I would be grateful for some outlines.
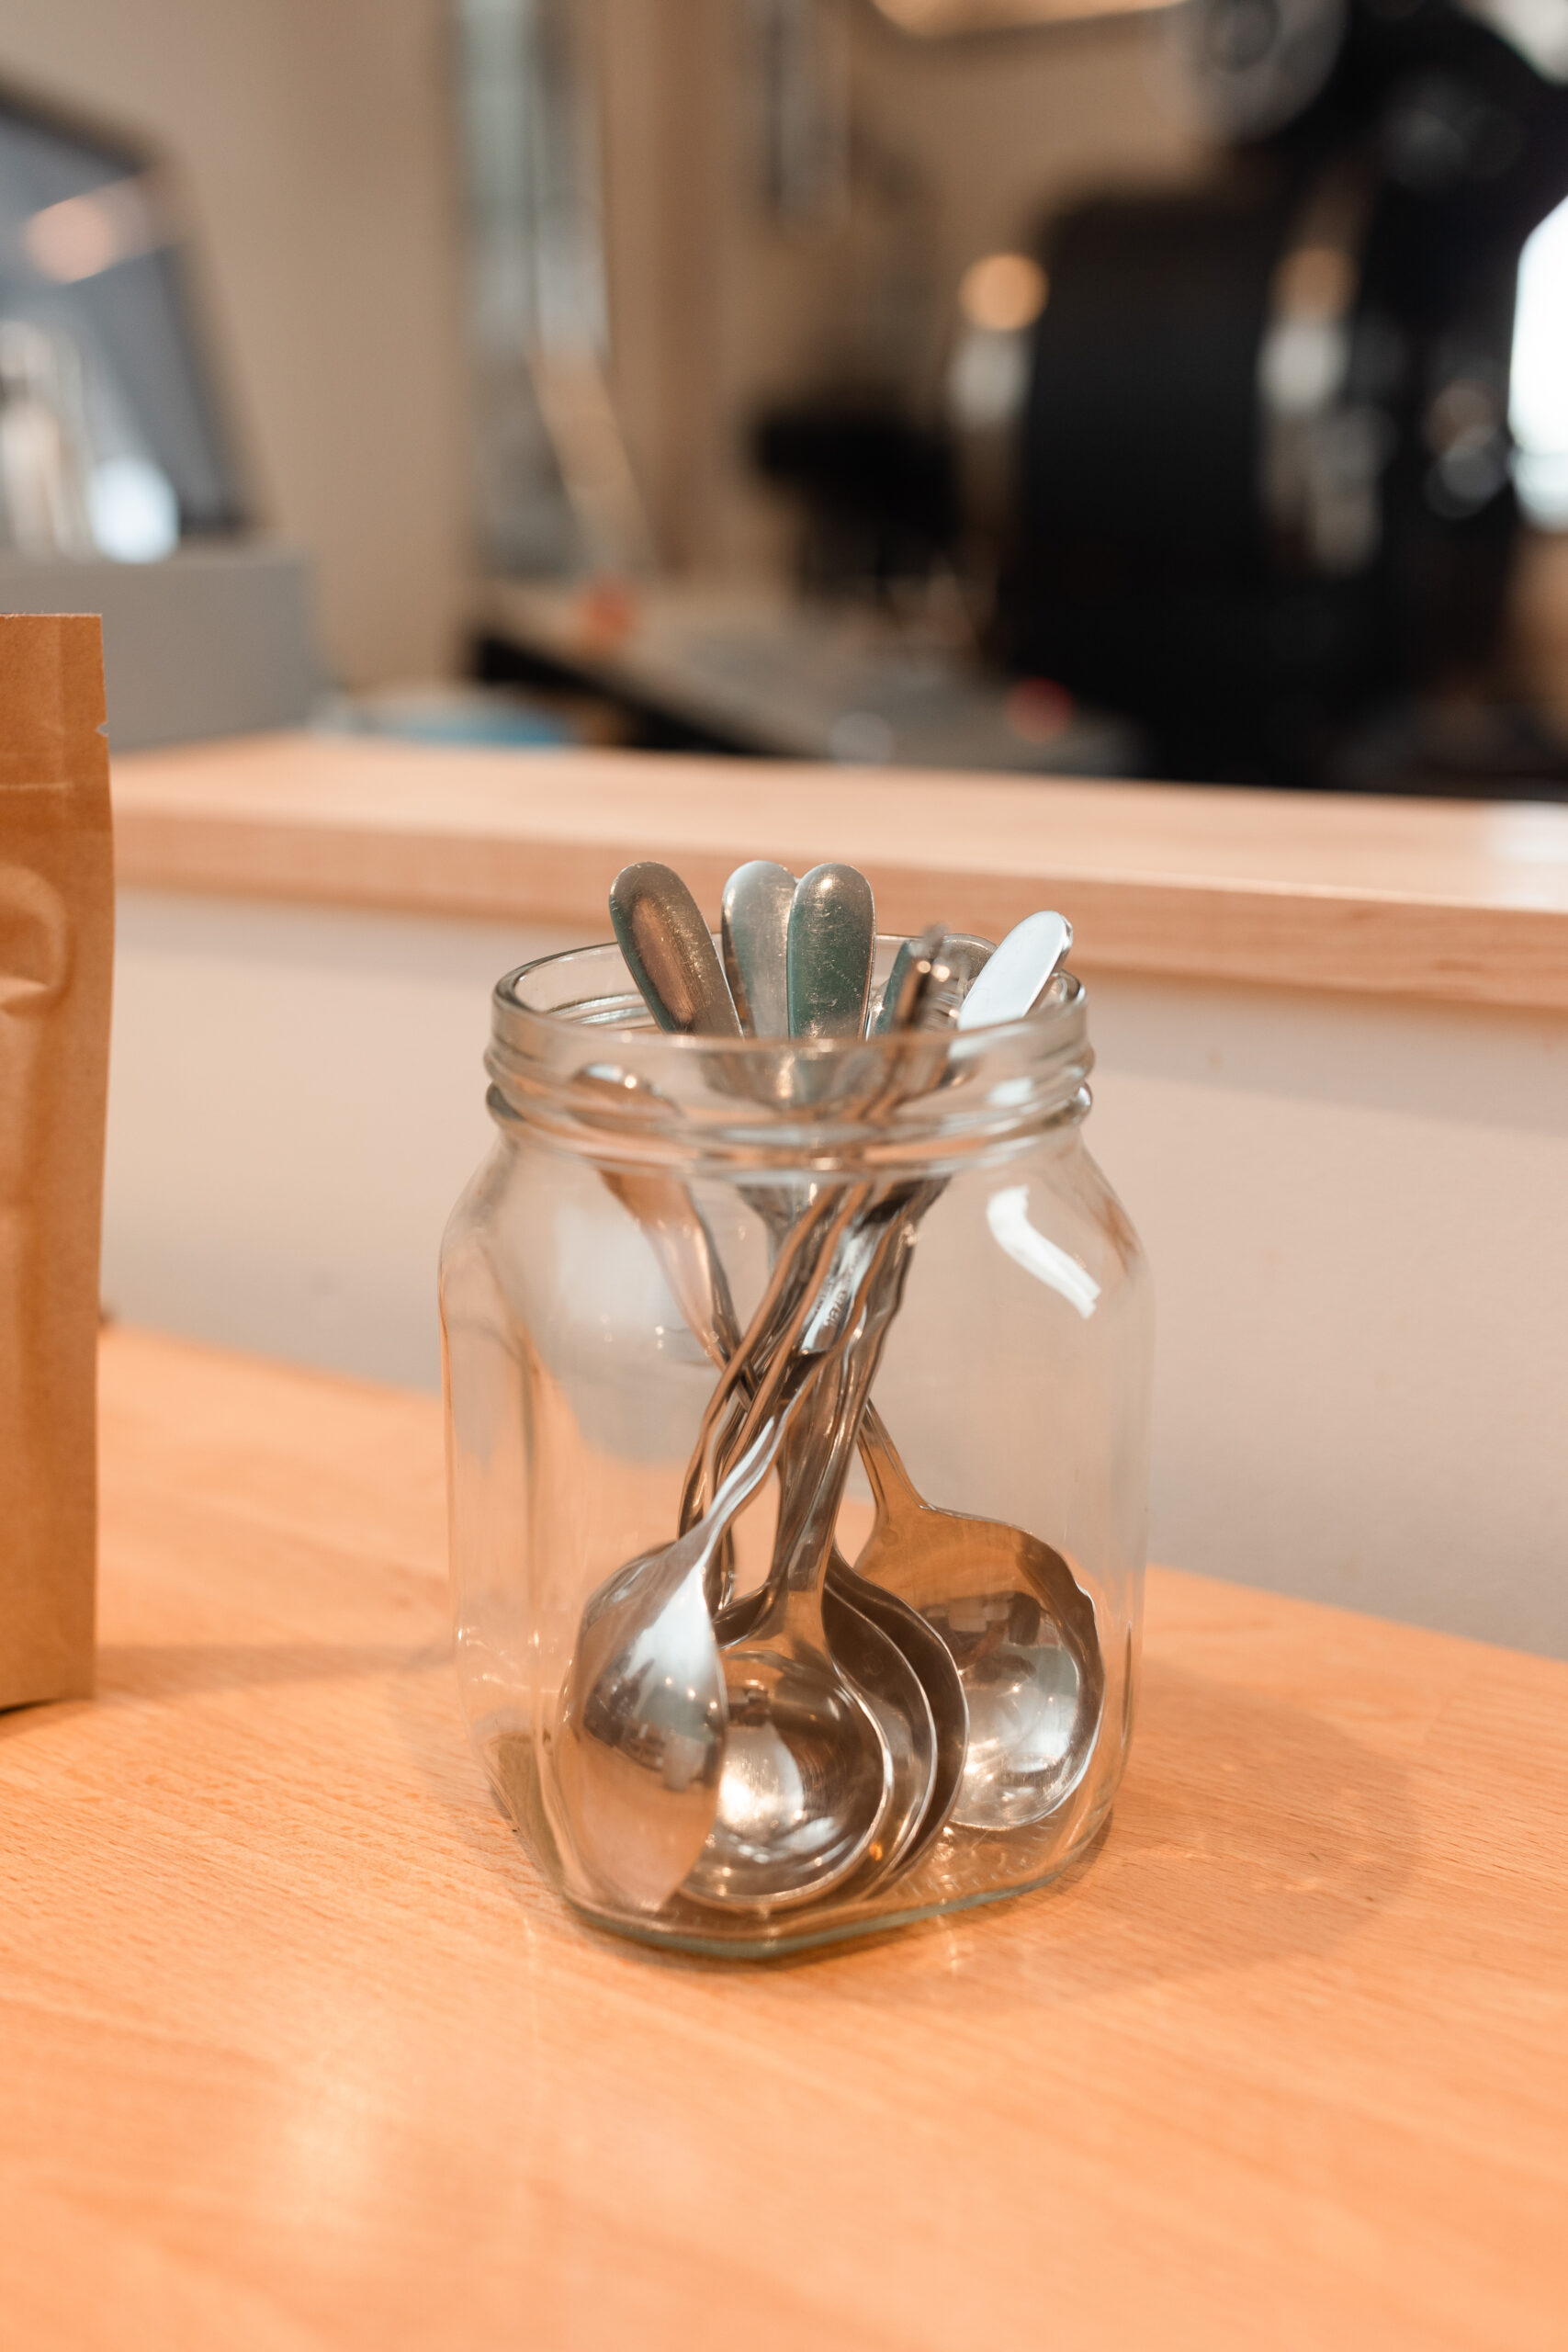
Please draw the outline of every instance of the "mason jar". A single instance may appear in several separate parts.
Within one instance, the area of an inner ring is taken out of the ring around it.
[[[603,1927],[704,1953],[775,1954],[1039,1888],[1090,1845],[1109,1816],[1134,1724],[1145,1539],[1152,1325],[1150,1287],[1134,1228],[1085,1146],[1090,1057],[1082,984],[1062,973],[1030,1016],[1008,1026],[844,1040],[711,1039],[654,1028],[614,945],[542,958],[498,983],[487,1064],[496,1141],[449,1219],[440,1270],[457,1668],[468,1724],[495,1790],[532,1860],[567,1900]],[[879,979],[900,943],[878,942]]]

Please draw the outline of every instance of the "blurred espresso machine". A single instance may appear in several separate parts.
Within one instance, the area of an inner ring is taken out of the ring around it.
[[[1558,298],[1534,266],[1568,196],[1568,0],[752,0],[751,194],[725,214],[732,166],[716,163],[654,253],[673,256],[641,351],[610,349],[608,285],[631,285],[647,209],[687,184],[672,163],[654,173],[620,123],[618,231],[581,156],[549,159],[570,119],[571,0],[464,0],[490,413],[491,579],[475,666],[483,678],[597,695],[634,741],[952,769],[1149,775],[1330,788],[1568,797],[1568,740],[1551,715],[1553,600],[1519,599],[1520,556],[1552,571],[1558,543],[1524,536],[1517,490],[1537,460],[1558,467],[1568,525],[1568,344],[1548,317],[1530,371],[1517,362],[1543,312],[1568,314],[1568,234]],[[1090,41],[1058,20],[1136,15],[1144,33],[1099,31],[1097,78],[1062,74],[1108,121],[1118,88],[1184,178],[1130,193],[1140,132],[1104,141],[1101,194],[1057,198],[1032,251],[978,246],[1065,183],[1066,107],[1038,117],[1018,91],[1047,92],[1053,43]],[[1553,418],[1538,447],[1515,447],[1518,387],[1530,372]],[[1547,660],[1520,660],[1522,608],[1547,615]],[[552,538],[532,485],[549,477],[569,514]],[[532,401],[547,463],[525,468],[519,420]],[[638,407],[633,395],[667,378],[691,395]],[[495,25],[532,26],[506,70]],[[1144,79],[1152,60],[1170,102],[1162,123]],[[531,156],[538,182],[519,211],[517,158]],[[964,142],[995,137],[985,173]]]
[[[996,605],[995,650],[1013,673],[1038,674],[1144,722],[1164,774],[1369,789],[1568,791],[1568,750],[1484,694],[1519,526],[1508,420],[1510,357],[1519,254],[1530,232],[1568,194],[1568,0],[1192,0],[1169,19],[1175,62],[1224,162],[1198,190],[1085,200],[1052,220],[1043,244],[1050,296],[1034,324]]]

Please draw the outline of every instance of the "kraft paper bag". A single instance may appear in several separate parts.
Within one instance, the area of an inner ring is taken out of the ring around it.
[[[113,933],[113,873],[100,626],[96,616],[0,616],[0,1707],[84,1694],[92,1689],[96,1540],[96,1402],[100,1224]]]

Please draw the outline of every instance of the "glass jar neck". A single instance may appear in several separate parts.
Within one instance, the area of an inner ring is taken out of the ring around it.
[[[1089,1105],[1086,1081],[1091,1064],[1082,984],[1062,974],[1043,1003],[1022,1022],[993,1028],[845,1039],[706,1038],[659,1031],[632,987],[618,948],[605,945],[546,958],[506,976],[493,993],[490,1107],[502,1129],[525,1129],[595,1160],[726,1173],[808,1168],[818,1175],[934,1171],[982,1156],[1005,1155],[1042,1129],[1079,1120]],[[880,943],[889,962],[897,942]]]

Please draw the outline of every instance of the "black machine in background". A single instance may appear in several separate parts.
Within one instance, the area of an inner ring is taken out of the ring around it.
[[[1196,778],[1380,789],[1568,790],[1568,754],[1517,712],[1446,735],[1441,710],[1483,679],[1498,638],[1518,518],[1509,469],[1508,380],[1517,260],[1528,234],[1568,192],[1568,85],[1448,0],[1200,0],[1185,13],[1190,68],[1232,151],[1200,191],[1088,200],[1054,220],[1044,242],[1051,296],[1035,326],[1011,524],[998,582],[994,642],[1010,670],[1049,676],[1147,725],[1162,773]]]

